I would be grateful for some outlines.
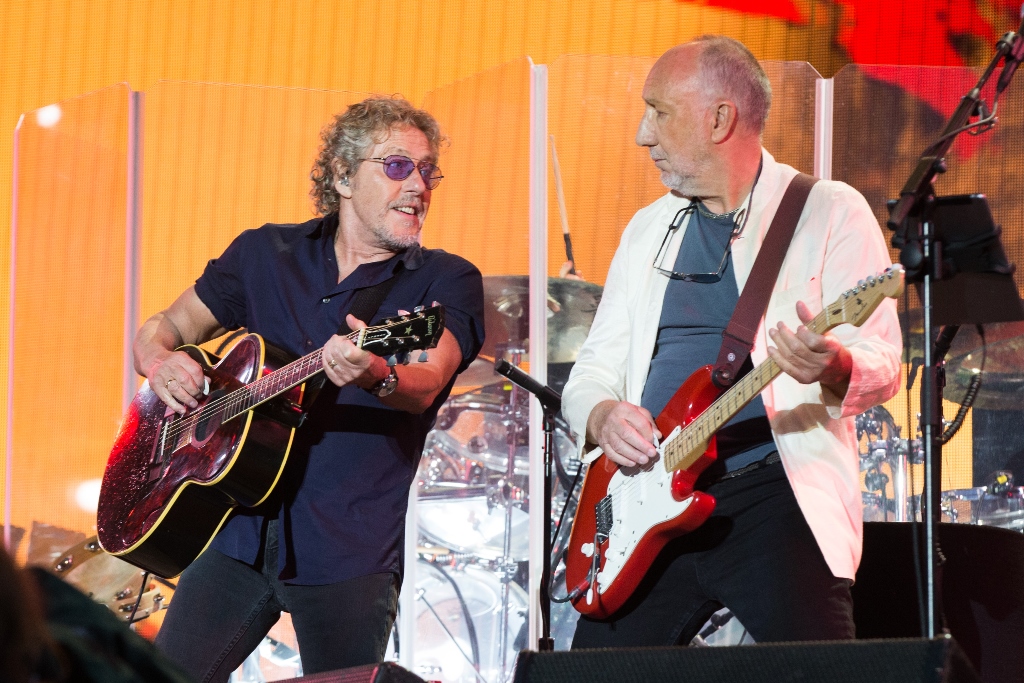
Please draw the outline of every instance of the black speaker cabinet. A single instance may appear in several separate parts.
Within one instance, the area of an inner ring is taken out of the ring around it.
[[[918,639],[897,640],[763,644],[733,647],[683,648],[644,648],[585,650],[570,652],[524,652],[519,655],[514,683],[650,683],[664,681],[684,681],[688,683],[786,683],[809,682],[845,683],[975,683],[980,679],[950,637],[930,640]]]
[[[985,683],[1010,683],[1024,680],[1024,534],[1004,529],[970,524],[939,524],[937,533],[944,560],[940,576],[942,608],[949,631]],[[865,523],[863,559],[852,590],[857,637],[869,639],[912,638],[921,636],[914,564],[913,530],[909,523]]]
[[[297,678],[287,679],[289,683],[296,681],[303,683],[424,683],[423,679],[398,665],[390,662],[386,662],[379,664],[374,664],[309,675]]]

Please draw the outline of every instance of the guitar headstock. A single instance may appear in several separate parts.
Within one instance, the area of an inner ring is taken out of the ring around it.
[[[904,267],[896,263],[881,273],[860,281],[854,288],[846,291],[834,302],[823,310],[827,318],[827,328],[829,329],[843,323],[848,323],[859,327],[870,316],[885,298],[895,298],[902,294],[904,285]]]
[[[361,336],[361,348],[380,356],[395,356],[396,360],[401,355],[407,359],[410,352],[435,348],[444,330],[444,307],[436,304],[428,308],[419,307],[412,312],[388,318],[373,326],[366,328]]]

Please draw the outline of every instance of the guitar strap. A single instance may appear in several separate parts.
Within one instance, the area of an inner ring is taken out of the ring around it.
[[[359,290],[354,297],[349,312],[358,319],[369,324],[391,290],[405,270],[404,263],[400,259],[391,277],[375,285]],[[308,408],[313,402],[327,380],[324,374],[320,374],[307,383],[303,399],[303,405]],[[338,336],[345,336],[352,332],[343,316],[337,332]]]
[[[404,261],[399,261],[392,276],[376,285],[359,290],[353,299],[349,313],[358,319],[369,324],[373,323],[371,319],[380,307],[386,297],[404,271]],[[352,331],[343,317],[337,333],[340,337],[348,334]]]
[[[809,194],[818,179],[800,172],[789,184],[762,244],[746,284],[739,298],[733,314],[722,336],[723,340],[712,375],[713,382],[720,389],[728,388],[735,382],[752,349],[758,323],[765,312],[782,264]]]

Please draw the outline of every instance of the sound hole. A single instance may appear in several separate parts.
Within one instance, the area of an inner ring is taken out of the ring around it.
[[[210,411],[204,409],[201,413],[202,416],[196,424],[194,434],[194,441],[202,443],[209,439],[222,424],[223,408],[216,408]],[[216,403],[218,399],[227,394],[226,390],[215,390],[210,395],[205,405],[209,406]]]

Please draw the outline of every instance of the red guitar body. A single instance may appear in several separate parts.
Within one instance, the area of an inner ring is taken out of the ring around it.
[[[621,608],[632,594],[667,541],[696,529],[713,513],[715,498],[693,489],[696,478],[717,459],[715,440],[712,436],[705,451],[690,467],[669,473],[659,458],[645,467],[621,468],[602,454],[590,466],[584,481],[566,555],[566,586],[571,590],[589,583],[589,587],[572,603],[579,612],[593,618],[608,618]],[[695,419],[722,393],[711,381],[712,365],[697,370],[685,381],[655,420],[664,437]],[[597,569],[594,573],[595,550]]]

